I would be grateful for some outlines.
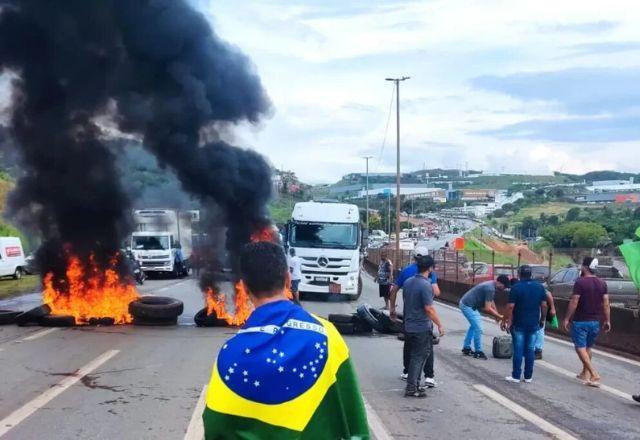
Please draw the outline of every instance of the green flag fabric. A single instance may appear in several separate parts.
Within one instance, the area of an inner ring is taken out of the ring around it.
[[[368,425],[362,397],[345,342],[332,324],[307,312],[289,301],[280,301],[258,307],[237,334],[223,346],[214,365],[208,389],[203,417],[206,439],[370,439]]]
[[[640,242],[632,242],[630,243],[624,244],[619,247],[622,254],[629,270],[630,275],[636,287],[640,290]]]

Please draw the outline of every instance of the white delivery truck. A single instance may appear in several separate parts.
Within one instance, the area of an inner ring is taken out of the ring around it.
[[[362,292],[361,265],[361,233],[359,211],[357,205],[329,202],[312,202],[296,203],[287,230],[287,248],[293,248],[302,261],[301,267],[302,279],[298,289],[303,292],[328,293],[347,296],[351,299],[357,299]]]
[[[131,237],[131,250],[134,256],[140,263],[143,271],[148,272],[172,274],[177,277],[187,275],[189,268],[189,259],[192,253],[192,223],[199,220],[199,211],[185,211],[166,209],[143,209],[134,211],[135,229]]]
[[[0,276],[13,276],[14,279],[20,279],[25,272],[26,263],[23,249],[20,238],[16,237],[0,237]]]

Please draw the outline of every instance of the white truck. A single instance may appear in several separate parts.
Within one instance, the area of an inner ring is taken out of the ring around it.
[[[301,267],[302,277],[299,287],[299,292],[327,293],[346,296],[355,301],[360,295],[362,290],[361,267],[361,234],[359,210],[356,205],[330,202],[311,202],[296,203],[287,230],[286,248],[293,248],[302,261]]]
[[[166,209],[143,209],[134,211],[135,229],[131,236],[131,248],[134,258],[140,262],[143,271],[148,272],[171,274],[177,277],[188,275],[189,259],[192,253],[192,223],[199,220],[199,211],[185,211]]]
[[[20,238],[16,237],[0,237],[0,277],[11,276],[15,279],[20,279],[25,272],[26,265],[24,252]]]

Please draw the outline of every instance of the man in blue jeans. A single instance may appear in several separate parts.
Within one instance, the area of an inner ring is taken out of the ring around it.
[[[508,276],[504,275],[499,275],[496,281],[487,281],[479,284],[470,289],[460,300],[459,306],[465,318],[469,321],[470,325],[463,343],[462,353],[468,356],[472,356],[477,359],[488,360],[482,349],[482,336],[483,332],[481,311],[488,313],[498,321],[502,320],[503,316],[497,311],[494,301],[496,291],[501,292],[510,287],[510,280]],[[475,351],[471,351],[471,342],[473,341]]]
[[[505,378],[508,382],[519,383],[522,377],[522,363],[523,357],[525,362],[524,377],[524,383],[531,383],[535,359],[535,345],[537,332],[544,325],[547,309],[547,296],[544,287],[537,281],[532,279],[532,271],[530,266],[524,265],[519,268],[519,281],[511,288],[507,308],[500,328],[511,331],[513,346],[513,365],[512,374]]]

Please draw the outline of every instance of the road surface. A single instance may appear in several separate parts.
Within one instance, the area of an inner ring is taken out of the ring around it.
[[[185,302],[185,310],[177,327],[163,328],[123,326],[96,328],[82,327],[59,329],[0,326],[0,438],[5,439],[192,439],[201,437],[198,401],[208,380],[215,354],[235,330],[226,328],[196,328],[191,319],[202,303],[195,279],[180,280],[150,280],[142,287],[143,292],[177,297]],[[533,384],[508,384],[503,379],[510,371],[510,361],[491,359],[485,362],[460,355],[460,343],[466,328],[464,317],[454,308],[439,304],[438,309],[448,333],[436,348],[436,369],[438,388],[430,391],[427,400],[409,400],[402,397],[404,382],[400,381],[402,343],[393,336],[383,335],[346,337],[367,404],[372,433],[377,440],[423,438],[506,439],[580,438],[587,439],[640,439],[640,406],[631,401],[629,394],[640,392],[640,362],[598,353],[594,358],[606,386],[600,389],[587,388],[572,377],[579,367],[573,349],[563,341],[547,339],[544,363],[537,363]],[[307,308],[320,315],[355,310],[355,302],[304,302]],[[362,301],[378,306],[377,290],[370,278],[366,278]],[[485,351],[490,352],[490,337],[500,333],[495,324],[486,322]],[[8,303],[25,308],[38,301],[38,296],[26,296]],[[6,308],[6,302],[0,302],[0,308]]]

